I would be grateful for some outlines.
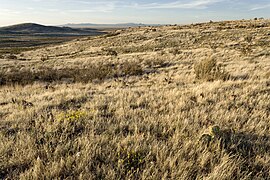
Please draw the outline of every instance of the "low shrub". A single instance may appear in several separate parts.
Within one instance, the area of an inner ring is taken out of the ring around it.
[[[49,68],[45,68],[34,71],[30,69],[19,70],[15,69],[8,71],[0,70],[0,85],[17,84],[23,85],[30,84],[36,82],[52,82],[56,81],[63,82],[78,82],[87,83],[96,80],[102,81],[102,80],[119,77],[140,75],[144,73],[141,65],[136,62],[127,62],[119,64],[101,64],[103,63],[92,64],[85,68],[69,68],[57,69],[57,70]]]
[[[135,151],[129,151],[126,149],[124,149],[119,152],[118,153],[118,165],[122,167],[126,174],[133,173],[139,170],[141,170],[145,163],[145,156],[146,156],[143,152]]]
[[[85,116],[86,116],[86,113],[82,111],[70,111],[68,112],[59,114],[57,117],[57,120],[60,121],[68,121],[73,122],[71,121],[76,121]]]

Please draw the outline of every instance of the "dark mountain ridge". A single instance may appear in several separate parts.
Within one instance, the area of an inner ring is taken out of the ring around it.
[[[2,27],[0,29],[0,33],[12,34],[10,33],[18,34],[22,33],[23,34],[30,34],[34,33],[45,34],[83,34],[100,33],[97,30],[93,29],[89,29],[85,30],[81,29],[76,29],[69,27],[62,27],[52,26],[48,26],[32,23],[22,23],[24,24],[19,24],[10,26]]]

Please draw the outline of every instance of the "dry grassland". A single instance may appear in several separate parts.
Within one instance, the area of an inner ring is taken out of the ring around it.
[[[24,52],[12,56],[2,55],[0,62],[0,179],[210,179],[269,179],[270,175],[270,20],[253,20],[251,21],[233,21],[177,26],[131,28],[126,30],[119,30],[108,35],[80,39],[60,45]]]

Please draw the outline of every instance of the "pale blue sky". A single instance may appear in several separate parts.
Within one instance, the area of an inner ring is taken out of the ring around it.
[[[270,18],[270,0],[98,0],[100,1],[94,0],[0,0],[0,26],[8,25],[27,22],[32,22],[50,25],[58,25],[68,23],[123,23],[127,22],[142,23],[167,23],[178,24],[199,22],[213,20],[221,20],[248,19],[258,17]]]

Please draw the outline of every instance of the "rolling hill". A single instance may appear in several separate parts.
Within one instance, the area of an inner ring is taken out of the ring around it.
[[[23,23],[25,24],[21,24],[4,27],[1,27],[0,30],[1,33],[5,33],[12,34],[12,33],[19,34],[59,34],[101,34],[103,33],[96,31],[98,30],[92,29],[83,30],[81,29],[76,29],[68,27],[64,27],[48,26],[32,23]]]
[[[48,44],[51,45],[68,41],[81,37],[90,36],[96,36],[106,34],[106,32],[90,28],[84,29],[77,29],[68,27],[64,27],[48,26],[32,23],[23,23],[25,24],[20,24],[4,27],[0,27],[0,53],[5,52],[7,53],[13,51],[14,53],[14,47],[18,47],[15,51],[20,52],[21,48],[28,49],[32,47]]]

